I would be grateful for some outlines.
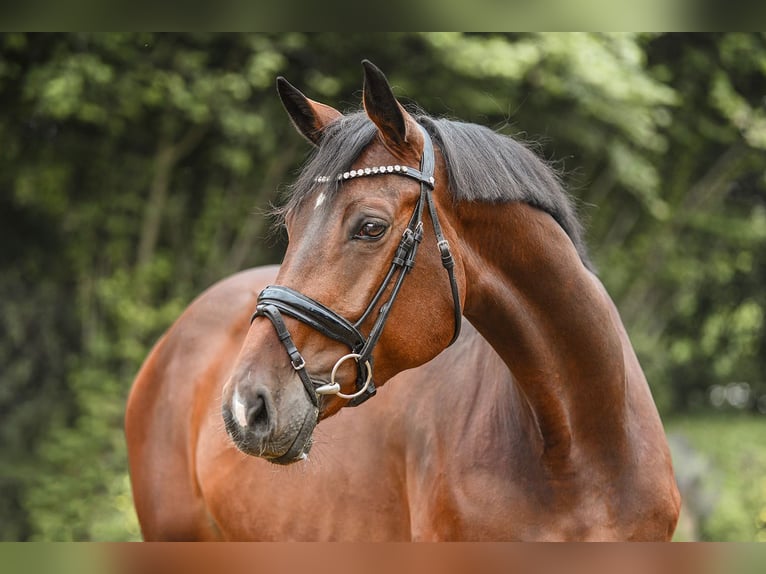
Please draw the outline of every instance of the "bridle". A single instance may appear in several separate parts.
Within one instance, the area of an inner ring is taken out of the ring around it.
[[[417,180],[420,184],[420,197],[394,256],[388,272],[366,309],[358,320],[352,323],[324,305],[288,287],[275,285],[268,286],[259,294],[256,309],[250,321],[260,316],[267,317],[272,323],[314,407],[318,410],[318,395],[335,395],[348,400],[347,406],[357,406],[375,394],[376,390],[372,378],[372,352],[380,337],[405,278],[414,265],[418,248],[423,236],[423,207],[428,207],[443,265],[448,273],[454,305],[454,332],[450,345],[456,340],[460,332],[462,317],[457,283],[454,274],[454,260],[441,228],[432,196],[435,161],[432,141],[426,130],[419,126],[424,138],[424,148],[419,169],[397,165],[357,169],[334,176],[317,177],[317,182],[341,181],[373,175],[399,175]],[[304,323],[328,337],[347,345],[352,351],[338,360],[332,370],[329,384],[315,383],[307,373],[305,360],[296,347],[282,317],[282,313]],[[340,386],[335,380],[335,374],[342,363],[353,358],[357,364],[356,391],[352,394],[341,394]],[[383,305],[366,339],[359,328],[370,316],[392,283],[391,295]]]

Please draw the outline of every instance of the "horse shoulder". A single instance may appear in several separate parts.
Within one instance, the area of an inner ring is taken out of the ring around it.
[[[125,425],[130,473],[136,509],[144,538],[148,540],[177,539],[189,540],[215,538],[218,534],[207,514],[196,477],[195,460],[200,421],[205,409],[200,406],[216,399],[225,379],[226,364],[230,364],[238,350],[247,328],[247,318],[253,307],[258,290],[276,275],[276,266],[244,271],[218,282],[195,299],[155,345],[136,376],[127,403]]]

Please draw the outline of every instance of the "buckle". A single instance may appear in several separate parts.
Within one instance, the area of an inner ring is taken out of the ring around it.
[[[306,363],[305,362],[304,358],[298,353],[297,357],[293,358],[292,356],[291,359],[291,364],[294,369],[294,370],[298,371],[305,368]]]
[[[446,239],[441,239],[437,244],[440,251],[443,267],[450,269],[454,266],[454,260],[450,250],[449,244]]]

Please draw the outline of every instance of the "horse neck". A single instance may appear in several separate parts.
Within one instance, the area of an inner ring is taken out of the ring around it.
[[[626,374],[622,330],[614,306],[597,278],[584,266],[571,241],[550,215],[524,204],[486,205],[462,204],[454,214],[466,278],[465,314],[508,366],[533,412],[542,437],[545,455],[549,461],[568,461],[576,438],[578,448],[587,448],[589,441],[619,440],[619,430],[624,424]]]

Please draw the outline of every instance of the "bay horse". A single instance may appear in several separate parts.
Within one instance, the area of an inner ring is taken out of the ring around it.
[[[136,378],[127,406],[126,431],[135,504],[144,539],[314,540],[670,540],[681,506],[663,427],[644,376],[613,302],[592,270],[572,205],[552,171],[522,144],[480,126],[410,113],[397,101],[382,71],[364,60],[363,110],[346,115],[308,98],[282,78],[277,80],[279,95],[295,127],[316,149],[293,186],[283,213],[290,241],[281,267],[249,270],[218,283],[192,304],[153,349]]]

